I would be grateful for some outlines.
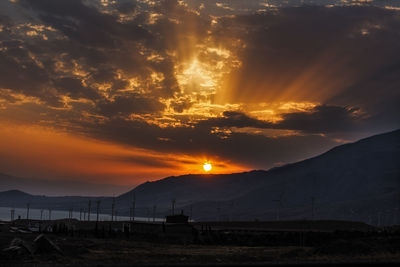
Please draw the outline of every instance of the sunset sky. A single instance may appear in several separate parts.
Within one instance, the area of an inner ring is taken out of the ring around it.
[[[133,186],[143,182],[173,175],[204,172],[203,163],[212,162],[212,173],[227,173],[270,168],[314,156],[338,145],[372,135],[400,128],[400,1],[346,0],[275,1],[261,0],[224,1],[188,0],[177,1],[125,0],[1,0],[0,5],[0,173],[21,177],[54,181],[68,181],[75,184],[92,183]]]

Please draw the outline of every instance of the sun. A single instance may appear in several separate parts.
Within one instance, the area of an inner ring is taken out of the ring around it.
[[[207,162],[205,163],[204,163],[203,167],[204,171],[208,172],[211,171],[212,167],[212,164],[208,162]]]

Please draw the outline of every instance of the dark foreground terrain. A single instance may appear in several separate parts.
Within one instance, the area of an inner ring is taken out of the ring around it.
[[[181,229],[191,228],[196,230],[179,232],[177,227],[172,234],[171,226],[163,226],[167,231],[155,233],[154,229],[159,229],[162,225],[148,225],[147,233],[139,231],[144,227],[135,226],[138,231],[129,233],[118,230],[115,225],[104,231],[85,231],[77,224],[69,224],[64,221],[58,221],[54,232],[41,233],[23,230],[23,223],[3,224],[0,234],[0,266],[117,266],[140,265],[231,265],[319,264],[364,263],[376,264],[380,263],[393,264],[400,263],[400,233],[397,228],[353,230],[325,231],[308,229],[302,232],[296,231],[269,229],[255,229],[250,225],[242,224],[238,229],[231,224],[227,227],[223,225],[204,225],[202,230],[199,226],[195,227],[188,225]],[[86,227],[94,226],[94,222],[90,222]]]

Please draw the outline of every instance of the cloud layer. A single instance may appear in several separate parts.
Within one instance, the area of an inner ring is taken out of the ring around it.
[[[167,162],[152,154],[147,160],[143,153],[127,160],[124,156],[119,157],[121,162],[153,169],[168,167],[172,175],[174,169],[191,171],[181,167],[188,161],[187,166],[195,165],[198,158],[213,158],[224,173],[239,166],[243,169],[266,168],[312,156],[340,143],[380,132],[399,128],[400,56],[400,13],[395,6],[363,6],[355,0],[351,5],[333,1],[331,6],[310,6],[282,7],[271,1],[248,1],[247,8],[235,2],[220,1],[212,6],[206,1],[173,1],[20,0],[2,2],[0,14],[0,118],[3,123],[53,128],[54,130],[107,142],[133,150],[140,149],[147,153],[176,154],[182,158]]]

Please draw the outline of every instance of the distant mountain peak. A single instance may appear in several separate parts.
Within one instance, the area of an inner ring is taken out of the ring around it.
[[[9,190],[0,192],[0,194],[7,195],[27,195],[31,196],[31,195],[27,193],[20,190],[15,189],[13,190]]]

